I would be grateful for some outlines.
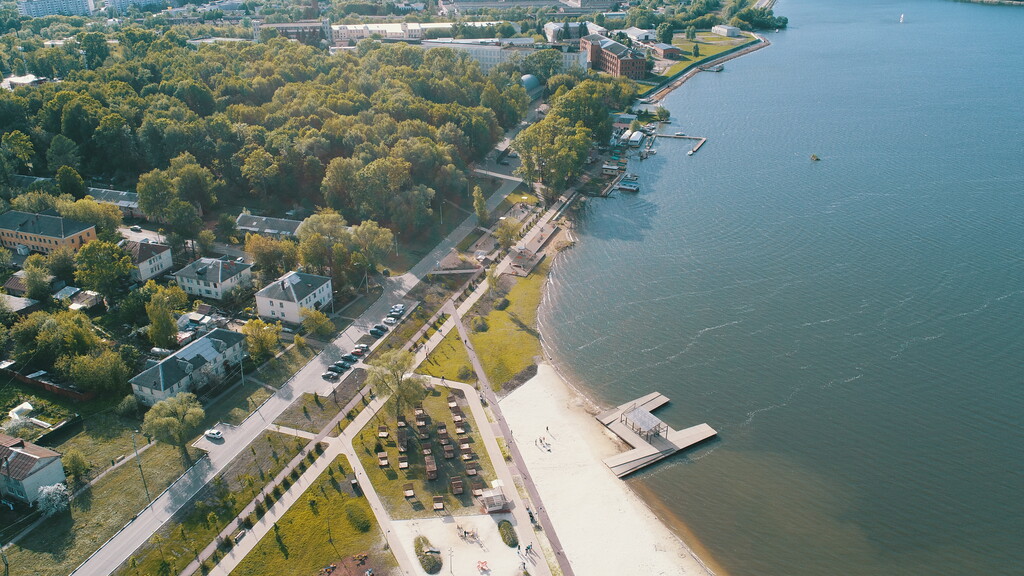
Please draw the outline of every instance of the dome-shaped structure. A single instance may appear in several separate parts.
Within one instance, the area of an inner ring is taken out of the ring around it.
[[[526,91],[531,100],[538,98],[542,96],[544,87],[539,78],[532,74],[526,74],[521,76],[520,82]]]

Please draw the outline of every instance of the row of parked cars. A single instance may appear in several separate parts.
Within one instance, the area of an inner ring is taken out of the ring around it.
[[[350,368],[369,352],[370,347],[366,344],[357,344],[350,353],[343,355],[340,360],[330,365],[322,376],[326,380],[334,381],[339,379],[341,375]],[[397,304],[392,306],[387,316],[379,324],[375,324],[369,331],[370,335],[376,338],[384,336],[389,330],[388,325],[393,325],[398,323],[406,311],[406,306],[402,304]]]

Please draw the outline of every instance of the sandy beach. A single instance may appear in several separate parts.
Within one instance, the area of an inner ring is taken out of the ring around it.
[[[624,446],[586,410],[586,401],[567,385],[549,364],[540,364],[537,375],[501,401],[500,405],[565,551],[577,575],[620,576],[624,574],[667,575],[713,574],[669,528],[659,520],[627,484],[615,477],[601,459],[620,452]]]

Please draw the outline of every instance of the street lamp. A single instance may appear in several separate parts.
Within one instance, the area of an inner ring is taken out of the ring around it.
[[[144,474],[136,442],[136,438],[135,436],[138,431],[133,429],[132,433],[133,447],[137,463],[139,469],[147,499],[147,506],[152,501],[150,495]]]

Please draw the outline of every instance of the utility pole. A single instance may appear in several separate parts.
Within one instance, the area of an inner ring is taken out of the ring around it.
[[[5,553],[0,548],[0,558],[4,565],[4,576],[9,576],[9,566],[7,558]]]
[[[141,463],[141,460],[138,451],[135,434],[138,431],[134,430],[132,432],[133,448],[135,452],[136,461],[139,469],[147,499],[147,505],[152,501],[150,495],[146,481]]]

